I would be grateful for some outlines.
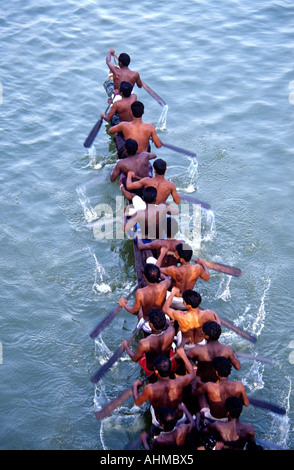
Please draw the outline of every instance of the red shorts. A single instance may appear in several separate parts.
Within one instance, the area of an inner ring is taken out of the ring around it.
[[[139,364],[143,369],[146,375],[149,375],[155,371],[151,371],[147,368],[146,361],[146,355],[144,354],[139,360],[138,362]],[[171,371],[175,371],[177,367],[177,364],[175,359],[172,359],[171,362]],[[170,356],[171,358],[174,354],[174,352],[171,348],[170,352]]]

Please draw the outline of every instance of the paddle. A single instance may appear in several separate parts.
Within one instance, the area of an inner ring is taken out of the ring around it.
[[[118,396],[112,400],[99,411],[95,413],[95,415],[98,420],[102,420],[110,416],[114,410],[118,408],[123,405],[128,398],[132,396],[133,392],[133,386],[130,386],[129,388],[124,391]],[[151,373],[142,380],[143,384],[145,382],[154,375],[154,372]]]
[[[218,263],[205,260],[205,262],[206,266],[210,269],[224,273],[232,276],[239,277],[242,275],[242,271],[238,268]],[[196,263],[197,263],[197,260],[195,259],[191,259]]]
[[[91,377],[91,382],[93,383],[97,383],[108,371],[112,366],[122,355],[124,351],[122,347],[120,346],[105,364]],[[133,333],[131,337],[128,341],[129,345],[133,339],[138,333],[141,329],[143,325],[143,324],[138,328],[137,326]]]
[[[257,407],[268,410],[269,411],[277,414],[284,415],[286,414],[286,412],[285,408],[275,405],[263,400],[252,398],[254,397],[248,397],[250,405],[251,404]]]
[[[162,142],[161,141],[162,145],[163,146],[177,152],[191,157],[196,158],[196,153],[190,151],[173,145]]]
[[[205,209],[211,209],[211,208],[210,204],[206,203],[196,199],[189,196],[183,195],[181,192],[180,194],[180,198],[187,201],[188,202],[192,202],[190,203],[200,205]]]
[[[235,352],[236,356],[239,357],[260,362],[268,363],[272,365],[279,365],[279,363],[273,360],[256,355],[253,355],[239,352]]]
[[[110,312],[97,326],[90,334],[90,337],[94,339],[95,338],[102,332],[105,328],[117,315],[121,309],[122,308],[119,304],[115,309]],[[142,283],[138,283],[132,290],[128,295],[126,298],[127,299],[136,291],[141,284]]]
[[[99,131],[103,121],[103,118],[100,118],[93,127],[84,143],[84,147],[87,148],[89,148],[92,144],[95,138]],[[106,114],[111,104],[110,102],[105,111],[105,115]]]
[[[241,336],[245,339],[249,340],[250,342],[255,343],[257,342],[257,338],[246,332],[229,321],[221,317],[220,318],[222,325],[223,325],[228,328],[235,332]]]
[[[165,101],[156,94],[146,83],[142,81],[143,87],[161,106],[166,106],[166,105]]]

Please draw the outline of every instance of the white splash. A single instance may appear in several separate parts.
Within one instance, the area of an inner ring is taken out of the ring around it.
[[[93,286],[93,291],[97,293],[104,293],[111,292],[111,290],[110,286],[105,283],[103,277],[106,273],[105,270],[101,264],[98,260],[95,254],[93,254],[93,255],[95,262],[95,280]]]
[[[267,281],[267,286],[264,291],[262,295],[261,302],[256,319],[252,327],[253,333],[254,331],[257,336],[259,336],[264,326],[265,322],[266,314],[265,303],[265,299],[268,292],[271,284],[271,280],[269,278]]]
[[[166,129],[167,116],[168,110],[168,105],[165,105],[162,110],[162,112],[159,118],[158,122],[156,126],[156,130],[161,131],[167,130]]]
[[[216,298],[219,299],[223,300],[225,302],[229,301],[231,297],[231,295],[230,288],[229,288],[231,280],[231,276],[226,276],[226,278],[221,279],[221,281],[218,290],[216,294]],[[223,288],[223,285],[225,282],[225,286]]]

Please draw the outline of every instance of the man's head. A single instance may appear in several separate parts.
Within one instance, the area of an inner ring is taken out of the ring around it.
[[[161,377],[169,377],[171,370],[171,362],[169,358],[165,356],[161,355],[155,357],[153,363],[155,372]]]
[[[193,251],[192,249],[188,244],[184,243],[178,243],[180,244],[176,245],[176,251],[178,254],[180,258],[184,259],[184,261],[189,262],[191,259],[193,255]]]
[[[237,397],[228,397],[225,401],[225,407],[226,411],[230,416],[232,418],[239,418],[242,412],[243,408],[243,404],[241,400]]]
[[[131,60],[129,55],[126,53],[121,53],[118,58],[119,63],[121,63],[123,67],[124,66],[128,66],[130,64],[130,60]]]
[[[185,303],[188,307],[194,308],[198,308],[201,303],[202,297],[201,299],[201,295],[197,292],[190,289],[187,290],[182,293],[182,297]]]
[[[152,187],[147,187],[143,189],[143,198],[147,205],[148,204],[154,204],[157,196],[157,192],[156,188]]]
[[[172,409],[165,407],[161,407],[158,411],[158,420],[164,429],[165,432],[169,432],[173,430],[177,423],[178,419],[178,414],[176,409]]]
[[[163,313],[160,309],[154,308],[152,308],[148,313],[149,323],[152,324],[155,330],[161,330],[165,327],[166,323],[166,318],[164,312]]]
[[[212,321],[208,321],[204,323],[202,328],[204,335],[208,336],[210,341],[217,341],[219,338],[221,334],[221,327],[218,322]]]
[[[124,97],[129,97],[131,95],[133,87],[132,87],[131,83],[124,81],[122,81],[120,85],[120,91]]]
[[[216,357],[212,361],[214,369],[216,373],[219,377],[228,377],[230,374],[232,366],[231,361],[227,358],[220,356]]]
[[[143,103],[139,101],[136,101],[131,104],[131,109],[132,113],[135,118],[141,118],[144,113],[144,105]]]
[[[160,269],[155,264],[151,263],[146,263],[145,267],[144,268],[144,274],[148,282],[153,283],[158,283],[160,279]]]
[[[138,147],[138,143],[133,139],[127,139],[125,143],[125,150],[126,150],[128,155],[135,155],[137,153]]]
[[[161,159],[156,159],[153,164],[153,167],[155,171],[158,175],[164,175],[166,171],[167,166],[165,161]]]

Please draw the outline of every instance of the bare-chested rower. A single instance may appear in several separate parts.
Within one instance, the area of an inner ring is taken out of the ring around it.
[[[111,61],[111,57],[115,55],[115,49],[109,49],[106,59],[106,63],[113,75],[114,90],[116,94],[119,89],[121,81],[125,81],[131,83],[133,88],[136,83],[139,88],[142,88],[143,84],[139,73],[130,69],[129,66],[131,60],[129,55],[126,53],[121,53],[118,58],[118,62],[119,68]]]
[[[133,306],[129,306],[127,300],[122,297],[119,301],[119,305],[132,314],[137,316],[139,320],[142,318],[148,321],[148,312],[153,308],[157,308],[161,309],[165,301],[167,289],[169,288],[171,282],[169,278],[164,276],[161,277],[159,268],[153,264],[147,263],[144,268],[144,277],[147,283],[145,287],[140,288],[136,291],[135,300]]]
[[[150,123],[143,122],[142,117],[144,113],[144,107],[143,103],[139,101],[135,101],[131,106],[131,111],[133,115],[133,120],[129,122],[122,122],[112,127],[107,131],[111,134],[122,133],[125,140],[131,138],[137,141],[138,145],[138,153],[145,151],[150,151],[150,138],[158,149],[163,145],[157,134],[154,125]]]
[[[209,281],[210,275],[204,259],[198,257],[197,263],[194,265],[190,264],[190,260],[192,259],[193,251],[189,245],[185,244],[178,244],[176,248],[175,254],[181,264],[178,266],[173,266],[161,268],[161,272],[172,277],[174,286],[179,288],[179,294],[182,294],[185,290],[194,288],[196,281],[200,278],[205,281]]]
[[[138,145],[136,141],[132,139],[128,139],[125,143],[125,152],[127,156],[126,158],[118,160],[115,166],[112,170],[110,175],[110,179],[113,183],[122,173],[124,176],[122,182],[126,181],[126,179],[128,172],[133,171],[140,177],[144,177],[148,175],[150,171],[150,160],[156,158],[156,154],[147,152],[137,153]]]
[[[163,312],[167,314],[172,320],[176,320],[178,323],[181,334],[182,334],[181,345],[185,347],[190,347],[195,345],[204,341],[203,329],[202,328],[204,323],[208,321],[215,321],[221,326],[221,321],[217,313],[212,310],[199,308],[202,299],[199,293],[189,289],[184,292],[182,296],[184,305],[187,311],[176,310],[171,307],[174,295],[178,294],[178,288],[173,287],[170,294],[162,308]]]
[[[165,238],[167,218],[168,215],[178,215],[179,211],[178,207],[171,204],[169,205],[164,203],[156,205],[155,203],[157,192],[154,187],[148,187],[143,189],[143,199],[146,204],[146,208],[136,211],[129,220],[126,221],[124,229],[127,232],[139,223],[140,232],[137,232],[137,238],[141,237],[145,241]]]
[[[130,171],[127,176],[126,188],[130,191],[150,186],[155,187],[157,191],[156,204],[165,203],[169,196],[172,196],[173,200],[176,204],[180,204],[180,197],[177,191],[174,183],[164,178],[167,167],[166,162],[161,159],[156,159],[153,164],[155,176],[151,177],[148,176],[143,178],[139,179],[139,181],[133,181],[133,177],[138,176],[135,172]]]
[[[169,358],[172,351],[171,349],[175,334],[175,330],[171,323],[167,320],[165,315],[160,309],[152,308],[148,313],[148,323],[151,329],[151,334],[139,341],[136,352],[134,352],[130,349],[128,340],[124,340],[121,345],[122,349],[125,350],[132,360],[139,363],[144,369],[146,375],[151,374],[154,370],[154,358],[161,354]]]
[[[202,383],[198,381],[194,384],[197,386],[193,388],[192,394],[198,397],[200,412],[204,416],[204,421],[227,420],[227,414],[225,406],[225,400],[229,397],[236,397],[240,399],[245,407],[249,406],[249,400],[244,386],[241,381],[229,381],[229,375],[231,371],[232,365],[229,359],[224,357],[217,357],[213,359],[213,364],[218,380],[217,382],[210,382]]]
[[[184,388],[191,384],[195,377],[195,373],[192,366],[185,353],[184,349],[180,347],[176,351],[179,358],[183,360],[187,373],[186,375],[177,376],[176,378],[170,378],[171,368],[171,362],[169,358],[161,355],[154,358],[154,370],[158,380],[154,383],[150,383],[144,387],[143,391],[139,395],[138,388],[139,386],[143,385],[142,380],[136,380],[133,385],[133,396],[135,404],[139,406],[149,400],[153,423],[156,427],[161,428],[161,426],[158,422],[158,412],[161,407],[167,407],[178,410],[178,424],[185,421],[186,417],[181,407],[179,410],[179,406],[183,401],[183,394]]]
[[[201,432],[204,435],[213,435],[217,441],[216,446],[216,450],[244,450],[246,444],[255,444],[255,431],[253,425],[250,423],[242,423],[239,418],[243,409],[243,401],[236,397],[228,397],[225,401],[225,408],[228,419],[228,422],[222,422],[216,421],[204,428]]]
[[[204,323],[202,327],[204,339],[207,341],[205,345],[197,345],[188,351],[187,352],[187,356],[194,361],[197,361],[197,375],[201,380],[202,382],[206,382],[210,381],[215,382],[218,380],[212,362],[215,357],[222,356],[228,358],[231,362],[232,366],[237,370],[241,370],[241,364],[232,348],[228,345],[221,344],[219,340],[222,330],[220,325],[214,321],[209,321]]]
[[[112,105],[108,113],[100,113],[100,117],[104,119],[108,122],[112,122],[111,121],[116,112],[120,122],[125,121],[129,121],[133,120],[133,116],[131,110],[131,104],[137,100],[137,95],[132,92],[132,85],[128,82],[123,81],[120,85],[119,94],[122,98],[120,100],[116,100]]]

